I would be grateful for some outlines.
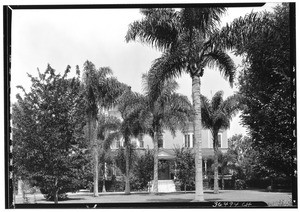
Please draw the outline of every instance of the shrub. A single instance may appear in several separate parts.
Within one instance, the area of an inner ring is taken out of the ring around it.
[[[238,179],[235,181],[235,189],[237,190],[241,190],[246,188],[246,184],[244,180]]]

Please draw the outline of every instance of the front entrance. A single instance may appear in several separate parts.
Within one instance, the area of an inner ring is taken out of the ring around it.
[[[159,160],[158,167],[158,180],[167,180],[171,179],[170,176],[170,165],[168,160]]]

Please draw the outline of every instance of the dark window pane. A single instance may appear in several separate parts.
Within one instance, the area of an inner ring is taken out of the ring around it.
[[[159,139],[158,142],[158,148],[163,148],[163,139]]]

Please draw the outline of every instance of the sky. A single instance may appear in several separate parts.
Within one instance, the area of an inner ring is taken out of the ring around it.
[[[75,75],[75,68],[77,64],[82,71],[84,62],[88,60],[94,63],[97,68],[108,66],[113,70],[113,74],[118,80],[131,86],[133,91],[142,92],[142,83],[141,76],[149,70],[153,60],[159,57],[161,53],[150,46],[136,42],[125,43],[125,37],[129,24],[136,20],[140,20],[142,17],[138,9],[92,9],[86,10],[82,9],[74,10],[13,10],[12,33],[11,76],[11,102],[16,102],[16,93],[21,93],[21,90],[15,88],[18,85],[22,85],[26,91],[29,91],[31,83],[26,73],[37,76],[37,69],[44,73],[48,64],[58,72],[63,72],[69,64],[72,67],[71,72]],[[213,69],[205,68],[204,75],[201,80],[201,93],[210,99],[217,90],[223,90],[225,98],[233,94],[237,91],[236,87],[231,88],[228,83],[220,74],[217,68]],[[221,26],[234,19],[249,13],[263,10],[272,11],[276,3],[267,3],[264,7],[254,8],[229,8],[226,13],[222,18]],[[176,81],[181,85],[177,92],[187,95],[191,101],[192,86],[191,79],[188,75],[184,75]],[[238,114],[232,121],[228,134],[230,136],[241,133],[246,135],[246,129],[241,126]],[[242,58],[234,58],[236,65],[240,64]]]

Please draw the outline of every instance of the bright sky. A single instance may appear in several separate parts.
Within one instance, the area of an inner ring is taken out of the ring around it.
[[[12,34],[11,77],[11,102],[15,102],[17,93],[22,92],[15,86],[22,85],[28,92],[30,87],[30,81],[26,73],[37,76],[37,67],[42,73],[46,68],[48,63],[58,71],[63,72],[69,64],[72,68],[73,73],[75,73],[75,66],[78,65],[82,69],[84,62],[88,60],[94,63],[97,68],[105,66],[109,66],[113,71],[118,80],[131,86],[133,91],[142,92],[141,76],[148,71],[153,60],[160,56],[160,52],[146,45],[134,42],[126,43],[125,36],[128,29],[128,25],[134,21],[139,20],[141,16],[138,9],[93,9],[85,10],[13,10]],[[213,70],[205,69],[204,77],[202,78],[201,93],[210,98],[217,90],[223,90],[225,97],[233,94],[236,88],[230,88],[228,81],[222,78],[218,70]],[[222,19],[222,25],[248,13],[252,11],[272,10],[275,4],[267,3],[263,8],[229,8],[226,15]],[[178,81],[180,85],[178,92],[188,96],[191,101],[191,78],[187,75],[183,75]],[[239,133],[245,134],[245,130],[239,123],[238,116],[233,119],[229,132],[229,136]],[[241,59],[234,58],[238,65]]]

